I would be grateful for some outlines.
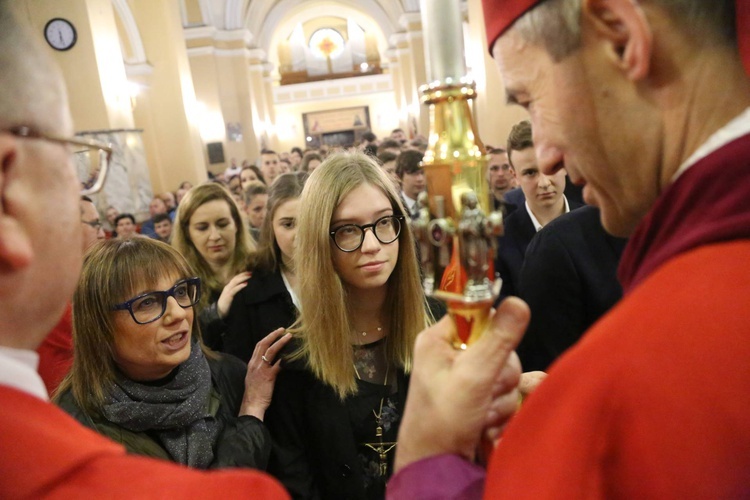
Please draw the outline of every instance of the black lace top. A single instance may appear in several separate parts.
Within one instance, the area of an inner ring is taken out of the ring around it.
[[[395,367],[387,368],[385,348],[386,337],[375,342],[354,347],[354,363],[358,376],[359,393],[346,399],[346,404],[364,474],[366,495],[371,499],[381,499],[385,497],[385,485],[392,472],[398,426],[403,410],[398,403],[397,392],[397,371]],[[378,423],[375,415],[381,415],[382,436],[377,435]]]

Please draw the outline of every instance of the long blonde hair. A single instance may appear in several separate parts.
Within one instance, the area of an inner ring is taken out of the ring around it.
[[[402,216],[405,212],[391,181],[371,158],[357,151],[332,154],[312,173],[303,190],[299,207],[298,230],[296,235],[294,259],[298,278],[298,294],[301,304],[301,315],[292,330],[301,341],[300,346],[290,359],[303,359],[318,378],[332,387],[342,399],[357,392],[356,376],[353,362],[354,354],[350,335],[354,328],[348,305],[346,288],[333,266],[332,252],[339,250],[334,248],[329,235],[331,219],[334,211],[346,195],[362,184],[369,184],[381,190],[389,199],[395,214]],[[384,305],[390,334],[386,354],[388,361],[408,372],[411,368],[414,342],[417,334],[431,323],[420,279],[414,239],[408,224],[403,224],[399,239],[398,261],[388,281],[387,297]]]
[[[204,293],[200,304],[206,305],[210,295],[220,293],[225,285],[215,274],[209,264],[199,252],[190,238],[189,229],[190,220],[194,213],[200,206],[215,200],[223,200],[228,204],[233,221],[236,227],[235,247],[230,262],[231,275],[237,274],[245,270],[251,253],[255,248],[254,244],[244,223],[239,209],[231,193],[222,186],[216,183],[207,183],[191,188],[180,203],[175,217],[172,244],[186,259],[201,279]]]
[[[186,261],[175,249],[164,243],[148,238],[132,238],[107,240],[96,244],[86,255],[73,300],[73,333],[74,357],[71,369],[56,391],[55,398],[70,389],[79,406],[89,415],[98,414],[106,396],[115,379],[116,371],[114,348],[116,330],[112,308],[116,304],[124,301],[158,281],[159,277],[172,274],[180,278],[194,277],[194,272]],[[192,336],[200,341],[199,323],[196,317],[193,322]]]

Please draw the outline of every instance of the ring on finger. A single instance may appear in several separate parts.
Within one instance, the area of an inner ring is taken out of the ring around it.
[[[267,359],[265,355],[262,355],[262,360],[270,365],[271,364],[273,363],[268,359],[268,357]]]

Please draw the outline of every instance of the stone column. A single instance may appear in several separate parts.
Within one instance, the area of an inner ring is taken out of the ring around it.
[[[426,61],[422,31],[421,18],[419,12],[402,14],[400,21],[402,26],[405,30],[407,43],[412,57],[410,68],[411,74],[412,87],[408,93],[409,110],[410,120],[414,119],[417,125],[417,132],[426,137],[429,131],[429,115],[427,107],[420,105],[420,100],[419,87],[427,83],[427,78],[425,62]]]
[[[397,104],[399,111],[399,127],[405,130],[408,130],[409,112],[409,106],[411,105],[416,94],[415,89],[416,85],[413,78],[412,59],[411,49],[409,48],[408,39],[405,33],[398,33],[391,36],[390,41],[394,47],[393,52],[395,55],[399,69],[399,81],[395,88],[399,88],[400,100]]]
[[[398,49],[392,48],[394,49],[389,49],[386,55],[388,62],[388,68],[391,75],[395,104],[397,109],[401,109],[401,107],[405,105],[404,102],[403,91],[404,93],[403,84],[402,67],[398,55]]]
[[[251,98],[251,112],[255,134],[255,140],[253,146],[253,160],[259,157],[261,149],[271,149],[275,143],[275,136],[273,132],[273,123],[272,118],[269,114],[269,108],[273,108],[273,99],[266,96],[266,83],[263,78],[266,71],[265,51],[259,49],[253,49],[249,51],[246,63]]]
[[[186,180],[197,183],[206,179],[206,166],[203,149],[198,127],[201,116],[197,103],[182,29],[180,12],[177,2],[155,2],[151,0],[130,0],[130,5],[141,36],[147,59],[153,68],[153,72],[145,77],[144,88],[137,98],[135,113],[137,126],[144,129],[144,140],[149,161],[151,177],[155,191],[175,190],[181,181]]]

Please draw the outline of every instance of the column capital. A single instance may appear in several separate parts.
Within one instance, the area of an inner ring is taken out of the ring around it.
[[[422,28],[421,13],[419,12],[406,12],[400,16],[399,21],[400,26],[408,32],[421,32]]]

